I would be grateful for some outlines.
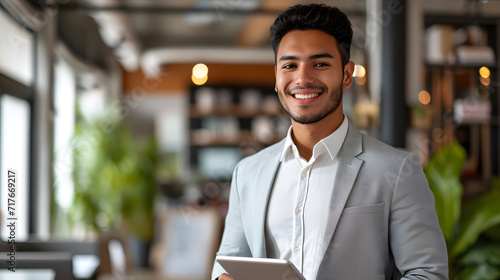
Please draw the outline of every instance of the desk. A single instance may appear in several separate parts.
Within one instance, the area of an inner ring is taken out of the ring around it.
[[[54,273],[54,280],[64,280],[73,279],[72,253],[68,252],[16,252],[16,272],[14,273],[8,270],[9,264],[7,261],[8,254],[0,254],[0,271],[4,270],[11,273],[6,275],[12,276],[16,274],[18,270],[52,270]],[[0,279],[4,279],[9,280],[14,278],[4,278],[0,277]],[[32,279],[44,279],[34,277]],[[20,278],[24,280],[26,278]]]
[[[116,277],[116,276],[111,274],[99,275],[98,280],[114,280],[118,279],[125,280],[175,280],[177,279],[168,278],[152,271],[144,270],[139,270],[128,273],[124,275]],[[184,280],[192,280],[190,279],[181,279]]]
[[[76,279],[91,279],[95,274],[96,276],[96,271],[99,266],[100,261],[98,256],[94,255],[84,254],[75,254],[72,259],[73,267],[73,274]]]
[[[19,280],[30,280],[34,279],[41,280],[54,280],[55,278],[55,272],[51,269],[16,269],[15,272],[10,271],[6,269],[2,269],[1,271],[0,269],[0,279]]]

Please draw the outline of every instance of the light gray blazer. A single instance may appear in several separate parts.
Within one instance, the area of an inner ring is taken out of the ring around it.
[[[416,155],[395,149],[362,133],[349,123],[348,133],[339,154],[339,166],[328,214],[327,231],[321,247],[322,257],[317,279],[367,279],[371,280],[386,279],[448,279],[448,264],[446,247],[434,206],[434,198]],[[228,213],[226,218],[224,234],[217,255],[233,256],[266,257],[265,238],[266,211],[273,182],[279,166],[284,140],[240,161],[235,168],[232,179]],[[213,280],[226,271],[215,261],[212,273]]]

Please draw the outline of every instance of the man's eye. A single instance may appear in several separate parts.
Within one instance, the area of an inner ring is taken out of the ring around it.
[[[321,63],[317,63],[316,66],[323,67],[329,66],[329,64],[320,62]]]
[[[285,69],[291,69],[297,67],[295,65],[291,64],[286,64],[285,66],[284,64],[282,68]]]

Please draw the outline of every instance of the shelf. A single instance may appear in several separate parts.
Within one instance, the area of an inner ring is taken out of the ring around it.
[[[190,135],[190,142],[192,146],[241,146],[245,145],[249,143],[255,142],[266,145],[272,144],[277,142],[283,138],[282,136],[278,137],[274,137],[267,139],[267,141],[260,140],[248,130],[242,130],[236,133],[217,133],[212,131],[201,129],[196,130],[191,130]]]
[[[488,67],[491,70],[496,70],[497,66],[494,64],[455,64],[435,63],[427,63],[426,61],[425,65],[426,67],[435,68],[455,69],[478,69],[484,66]]]
[[[447,24],[457,26],[468,26],[477,24],[484,25],[494,26],[500,23],[500,19],[495,17],[473,16],[462,16],[439,14],[426,14],[424,17],[424,22],[425,20],[426,27],[435,24]]]
[[[479,182],[486,182],[493,176],[498,176],[500,172],[500,161],[497,155],[500,151],[500,117],[498,113],[500,102],[499,94],[500,88],[494,84],[500,77],[500,18],[489,18],[485,17],[426,14],[424,18],[425,35],[432,44],[426,45],[426,50],[431,52],[423,56],[421,62],[425,72],[424,76],[426,81],[424,86],[432,95],[431,109],[432,119],[430,128],[417,128],[423,135],[420,145],[426,149],[424,154],[429,155],[451,141],[456,140],[466,149],[469,168],[463,172],[471,180]],[[482,99],[487,98],[491,104],[490,120],[479,123],[467,123],[467,118],[458,123],[450,112],[454,112],[455,101],[473,95]],[[486,55],[458,54],[457,49],[461,46],[473,46],[489,46],[493,50],[494,56],[492,61],[491,52]],[[478,70],[485,65],[491,70],[490,80],[491,84],[487,86],[481,86],[481,80]],[[425,58],[444,59],[454,56],[454,63],[433,63]],[[453,34],[463,36],[457,41],[448,41]],[[472,57],[477,57],[476,61],[481,59],[489,63],[474,63]],[[426,29],[436,24],[444,27],[441,28]],[[442,51],[441,55],[435,57],[435,51]],[[472,193],[478,188],[471,187]],[[462,63],[465,61],[471,61],[471,63]],[[468,28],[472,26],[476,28]]]
[[[483,125],[494,126],[498,126],[500,123],[500,117],[492,117],[488,122],[484,122],[478,123],[480,122],[474,123],[465,122],[457,123],[457,126],[463,126],[463,127],[475,125]]]
[[[240,104],[234,104],[226,107],[203,110],[200,110],[198,106],[194,104],[190,104],[190,118],[201,118],[217,116],[230,116],[238,118],[253,118],[260,115],[269,116],[279,116],[283,115],[284,111],[280,108],[273,109],[253,108],[249,108]]]
[[[217,133],[212,131],[201,129],[196,130],[191,130],[190,135],[190,141],[191,145],[196,146],[236,146],[253,136],[250,131],[241,131],[237,133]]]

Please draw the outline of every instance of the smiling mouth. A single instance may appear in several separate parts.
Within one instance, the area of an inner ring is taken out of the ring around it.
[[[286,91],[286,93],[290,95],[293,98],[298,101],[311,101],[315,100],[320,96],[326,91],[326,88],[319,86],[318,86],[311,85],[306,87],[296,86]]]
[[[299,99],[308,99],[317,97],[321,94],[319,93],[313,93],[309,94],[292,94],[293,97]]]

